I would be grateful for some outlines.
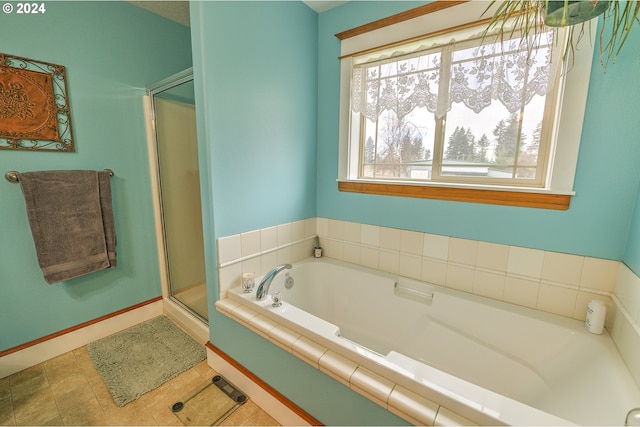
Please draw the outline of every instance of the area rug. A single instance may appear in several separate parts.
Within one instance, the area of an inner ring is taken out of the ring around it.
[[[121,407],[137,399],[144,394],[156,388],[205,359],[207,350],[165,316],[160,316],[153,319],[89,344],[88,352],[96,368],[103,378],[116,404]]]

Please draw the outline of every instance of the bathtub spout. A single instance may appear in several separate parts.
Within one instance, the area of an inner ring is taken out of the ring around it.
[[[256,294],[256,299],[263,300],[268,294],[269,288],[272,281],[277,274],[281,271],[285,269],[291,269],[293,265],[289,264],[282,264],[277,266],[267,273],[261,281],[257,289]]]

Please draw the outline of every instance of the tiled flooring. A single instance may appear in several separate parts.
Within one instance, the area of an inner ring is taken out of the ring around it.
[[[183,399],[216,374],[204,361],[135,401],[121,407],[116,406],[102,378],[95,369],[85,346],[0,380],[0,425],[6,426],[19,425],[64,425],[113,426],[117,425],[144,426],[158,425],[167,426],[181,426],[180,420],[169,410],[172,404]],[[277,425],[276,421],[250,400],[224,421],[222,425],[251,425],[256,426]]]

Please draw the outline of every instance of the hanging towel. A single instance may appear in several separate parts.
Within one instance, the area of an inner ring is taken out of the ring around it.
[[[38,261],[47,283],[51,284],[85,275],[100,270],[116,266],[116,240],[111,197],[110,176],[107,171],[99,171],[71,170],[67,171],[48,171],[20,173],[18,177],[25,200],[28,218],[36,250]]]

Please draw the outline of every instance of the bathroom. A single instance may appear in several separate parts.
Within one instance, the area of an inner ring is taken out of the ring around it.
[[[210,342],[325,424],[391,425],[404,421],[214,310],[219,289],[217,239],[317,218],[378,226],[622,262],[638,276],[640,272],[640,179],[637,110],[640,106],[640,88],[626,76],[635,74],[640,56],[640,39],[633,33],[617,62],[604,73],[594,59],[571,206],[564,211],[338,192],[338,128],[339,42],[336,33],[415,7],[417,2],[351,2],[318,14],[300,2],[192,2],[190,29],[122,2],[48,2],[46,14],[1,16],[0,52],[66,65],[77,149],[75,153],[1,151],[1,171],[86,168],[114,170],[114,205],[118,235],[118,268],[53,286],[45,285],[38,270],[19,188],[4,181],[0,185],[0,302],[0,352],[163,295],[156,241],[143,98],[147,87],[193,65],[195,79],[210,329]],[[634,290],[635,304],[640,304],[640,291]],[[630,351],[640,355],[637,339]]]

